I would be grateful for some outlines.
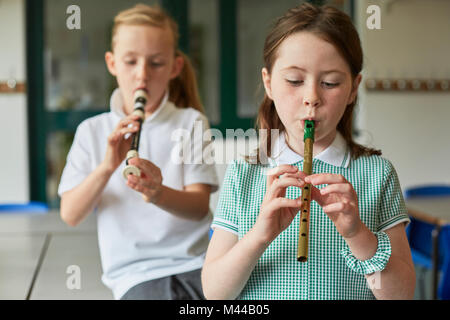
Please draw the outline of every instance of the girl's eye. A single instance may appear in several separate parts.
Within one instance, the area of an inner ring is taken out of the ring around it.
[[[294,86],[298,86],[302,84],[303,82],[303,80],[294,80],[286,79],[286,80],[290,85]]]
[[[125,60],[125,63],[128,65],[133,65],[137,62],[134,60]]]
[[[165,64],[162,62],[151,62],[151,66],[156,68],[159,67],[163,66]]]
[[[326,82],[322,82],[322,83],[325,88],[333,88],[339,85],[339,83]]]

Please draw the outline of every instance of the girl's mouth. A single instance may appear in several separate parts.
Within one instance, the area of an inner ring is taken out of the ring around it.
[[[136,92],[138,90],[142,90],[146,92],[148,95],[148,91],[146,87],[144,86],[140,86],[136,88],[135,88],[134,92]]]
[[[305,127],[305,121],[308,120],[312,120],[314,123],[314,128],[317,129],[317,128],[320,124],[320,121],[315,120],[311,119],[303,119],[305,120],[301,120],[301,127],[304,131]]]

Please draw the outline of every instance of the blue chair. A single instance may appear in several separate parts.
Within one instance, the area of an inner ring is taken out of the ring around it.
[[[431,197],[446,196],[450,196],[450,186],[448,185],[426,185],[422,186],[419,186],[407,189],[404,193],[405,199],[408,199],[416,197]]]
[[[41,202],[31,201],[32,202],[24,203],[11,203],[1,204],[0,202],[0,214],[11,213],[17,213],[40,214],[44,214],[48,212],[49,208],[46,204]]]
[[[445,300],[450,300],[450,225],[443,225],[427,222],[415,217],[411,217],[411,221],[406,230],[407,235],[410,246],[414,264],[428,270],[433,270],[433,281],[436,281],[437,271],[441,272],[441,278],[437,287],[437,292],[433,292],[434,297]],[[405,200],[416,198],[450,197],[450,186],[440,185],[432,185],[428,186],[421,186],[409,189],[405,191]],[[432,259],[437,255],[437,265],[435,266],[436,260]],[[435,235],[439,235],[437,239],[433,240]],[[438,252],[433,252],[438,248]],[[432,242],[437,240],[437,243]]]
[[[442,273],[442,278],[440,282],[440,285],[438,289],[438,297],[443,300],[450,300],[450,226],[446,226],[441,232],[441,236],[442,236],[441,240],[440,247],[446,253],[443,258],[441,271]]]

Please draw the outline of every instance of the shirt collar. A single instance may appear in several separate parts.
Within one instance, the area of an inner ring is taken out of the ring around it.
[[[345,140],[341,134],[338,131],[335,138],[330,146],[314,157],[314,159],[320,160],[326,163],[334,166],[347,168],[350,161],[350,154]],[[269,159],[269,163],[274,166],[278,166],[284,164],[292,164],[303,161],[303,157],[295,152],[286,144],[284,131],[275,138],[272,147],[272,155]]]
[[[121,118],[123,118],[126,116],[123,110],[123,97],[118,87],[113,92],[110,99],[110,108],[113,113]],[[155,118],[168,103],[168,100],[169,94],[167,89],[166,92],[160,104],[156,110],[150,116],[145,119],[145,123],[146,122],[150,121]]]

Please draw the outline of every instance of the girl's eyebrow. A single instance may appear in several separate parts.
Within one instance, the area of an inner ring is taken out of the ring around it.
[[[345,75],[345,72],[341,71],[341,70],[334,69],[332,70],[328,70],[320,72],[323,74],[336,73],[337,73]]]
[[[291,69],[302,71],[305,72],[307,72],[307,70],[303,68],[293,65],[293,66],[286,67],[282,69],[280,70],[282,71],[292,70]]]
[[[298,66],[292,65],[294,66],[291,66],[281,69],[281,71],[285,71],[295,69],[293,70],[298,70],[303,72],[307,72],[307,70]],[[342,71],[337,69],[333,69],[329,70],[321,71],[320,74],[338,73],[341,74],[345,75],[345,72]]]
[[[124,55],[133,55],[138,54],[136,52],[128,50],[128,51],[125,52]]]

